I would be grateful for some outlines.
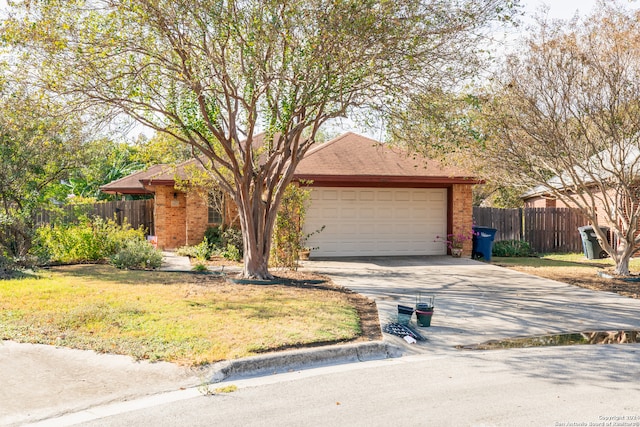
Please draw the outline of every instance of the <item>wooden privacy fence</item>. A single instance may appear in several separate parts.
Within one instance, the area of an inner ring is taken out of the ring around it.
[[[583,252],[581,237],[577,228],[589,223],[578,211],[567,208],[540,208],[506,209],[474,207],[473,212],[474,224],[497,229],[495,241],[506,240],[523,240],[528,242],[537,253],[564,252]]]
[[[63,206],[56,210],[46,210],[39,213],[36,218],[37,225],[55,223],[53,222],[69,223],[77,221],[80,216],[85,215],[91,217],[99,217],[105,219],[114,219],[120,226],[126,221],[134,228],[144,227],[147,234],[151,235],[155,234],[154,226],[153,207],[153,199],[145,200],[132,200],[103,202],[92,204]]]

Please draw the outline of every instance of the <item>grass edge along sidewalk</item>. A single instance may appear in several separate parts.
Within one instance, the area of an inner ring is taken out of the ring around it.
[[[363,334],[354,295],[329,286],[279,285],[240,285],[228,283],[216,276],[144,271],[122,271],[106,265],[74,265],[39,271],[37,276],[0,281],[0,338],[21,342],[38,343],[126,355],[142,360],[164,361],[193,366],[246,357],[285,349],[358,340]]]

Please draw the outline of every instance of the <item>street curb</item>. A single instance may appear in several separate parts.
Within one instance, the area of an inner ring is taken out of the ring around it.
[[[211,383],[221,382],[231,377],[260,376],[269,375],[291,371],[318,367],[324,365],[352,363],[401,357],[403,352],[401,348],[383,341],[370,342],[331,346],[290,351],[281,353],[250,357],[237,360],[219,362],[210,366],[207,375]]]

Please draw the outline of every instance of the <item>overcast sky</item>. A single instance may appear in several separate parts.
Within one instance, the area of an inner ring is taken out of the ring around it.
[[[597,3],[597,0],[521,0],[527,14],[528,15],[532,15],[543,5],[549,6],[549,16],[555,18],[564,19],[568,19],[572,18],[577,10],[581,17],[590,13]],[[616,0],[632,9],[640,9],[640,0]],[[615,1],[613,0],[605,0],[608,1]]]

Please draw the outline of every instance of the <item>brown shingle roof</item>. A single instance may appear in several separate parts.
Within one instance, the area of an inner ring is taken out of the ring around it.
[[[106,193],[113,194],[117,193],[122,194],[148,194],[153,193],[146,189],[141,182],[141,180],[155,176],[162,173],[171,166],[160,164],[162,165],[155,165],[146,170],[137,172],[112,182],[100,187],[100,190]]]
[[[312,180],[317,184],[322,183],[342,185],[386,182],[392,184],[428,184],[475,183],[480,182],[463,169],[452,166],[443,166],[440,162],[417,155],[411,155],[406,151],[351,132],[349,132],[330,141],[312,148],[296,168],[295,179],[304,180]],[[189,165],[202,166],[195,158],[175,166],[167,165],[156,165],[145,171],[135,173],[101,187],[102,191],[109,193],[134,194],[143,194],[152,193],[144,186],[163,185],[174,185],[176,175],[186,179],[185,167]],[[263,134],[255,136],[255,142],[262,142]]]
[[[469,183],[476,180],[469,173],[462,169],[454,166],[445,166],[435,160],[429,159],[418,154],[412,155],[400,148],[387,145],[366,137],[349,132],[310,150],[296,169],[296,178],[318,181],[358,180],[365,181],[385,180],[391,182],[401,182],[450,183],[456,181],[462,181]]]

